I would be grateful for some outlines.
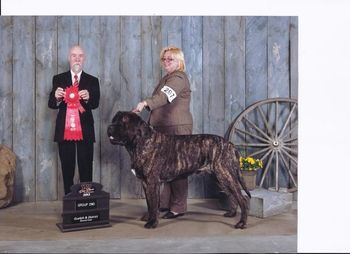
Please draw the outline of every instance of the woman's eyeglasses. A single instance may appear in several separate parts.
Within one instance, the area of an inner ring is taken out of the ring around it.
[[[174,58],[161,58],[162,62],[171,62],[175,60]]]

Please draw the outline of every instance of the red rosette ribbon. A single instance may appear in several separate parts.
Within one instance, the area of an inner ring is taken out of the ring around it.
[[[66,88],[65,92],[66,92],[65,96],[63,100],[67,103],[66,117],[65,121],[64,140],[72,140],[74,141],[83,140],[82,129],[81,127],[79,111],[81,112],[81,113],[85,111],[83,107],[81,106],[78,91],[78,87],[76,86],[71,86]]]

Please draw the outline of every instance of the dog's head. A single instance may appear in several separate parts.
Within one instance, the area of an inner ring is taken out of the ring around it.
[[[118,111],[113,118],[111,123],[108,127],[107,133],[111,143],[115,145],[131,145],[136,143],[140,138],[145,139],[151,136],[153,129],[139,116],[135,113],[131,112],[126,112]]]

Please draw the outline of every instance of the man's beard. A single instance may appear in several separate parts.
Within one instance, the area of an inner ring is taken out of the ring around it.
[[[78,64],[74,64],[72,67],[72,71],[75,73],[77,73],[81,70],[81,66]]]

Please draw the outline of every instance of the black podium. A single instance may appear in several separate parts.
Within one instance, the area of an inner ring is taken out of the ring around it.
[[[95,182],[81,182],[83,183],[76,184],[71,187],[71,192],[63,197],[63,204],[62,223],[58,223],[56,224],[60,229],[63,232],[82,230],[105,227],[110,227],[109,218],[109,201],[110,197],[108,192],[102,191],[102,185]]]

